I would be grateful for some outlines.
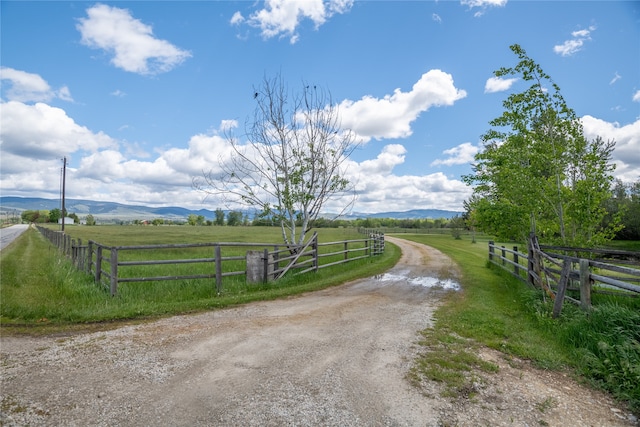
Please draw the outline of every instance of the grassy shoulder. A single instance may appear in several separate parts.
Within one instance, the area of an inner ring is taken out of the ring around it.
[[[566,370],[597,387],[607,391],[617,398],[628,403],[635,413],[640,413],[640,307],[637,299],[599,301],[595,309],[588,313],[566,303],[560,319],[551,319],[552,302],[543,300],[541,295],[502,270],[487,263],[487,240],[472,243],[467,237],[458,241],[450,236],[424,235],[402,235],[403,238],[432,246],[448,254],[461,268],[463,291],[449,295],[445,304],[437,310],[435,327],[422,332],[424,338],[421,343],[425,350],[410,375],[417,383],[422,378],[443,382],[446,394],[456,396],[467,395],[476,379],[472,373],[478,371],[489,372],[496,367],[486,364],[476,356],[478,344],[502,351],[507,357],[514,356],[532,361],[537,366],[544,369]]]
[[[241,279],[225,283],[222,294],[218,295],[214,284],[205,280],[185,280],[180,282],[134,283],[122,286],[117,296],[111,297],[107,290],[94,284],[91,276],[75,270],[65,258],[36,230],[30,229],[8,248],[0,253],[1,285],[0,289],[1,325],[4,333],[48,333],[55,330],[95,328],[97,323],[109,326],[115,322],[157,318],[162,316],[216,309],[261,300],[267,300],[285,297],[325,288],[386,271],[399,260],[400,252],[396,246],[388,245],[384,255],[360,260],[301,275],[288,277],[266,284],[248,285]],[[143,234],[148,241],[187,241],[190,228],[180,227],[181,229],[158,230],[151,228]],[[275,242],[273,229],[241,229],[235,229],[234,240]],[[110,238],[112,242],[119,241],[118,233],[123,233],[131,240],[132,229],[100,227],[78,227],[81,232],[87,229],[104,233],[98,241]],[[337,241],[348,231],[335,229],[325,233],[325,241]],[[233,233],[224,227],[220,227],[215,233]],[[229,241],[229,235],[218,236],[217,241]],[[211,236],[202,236],[202,229],[198,238],[213,241]],[[167,238],[166,232],[179,234]]]

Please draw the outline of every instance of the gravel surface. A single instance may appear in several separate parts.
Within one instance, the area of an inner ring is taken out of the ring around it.
[[[452,400],[439,396],[437,384],[425,385],[434,392],[412,386],[405,377],[420,349],[416,344],[419,331],[431,326],[433,313],[444,293],[455,287],[456,268],[446,256],[432,248],[397,239],[388,238],[401,246],[404,255],[398,265],[387,274],[284,300],[257,303],[194,315],[173,317],[139,325],[131,325],[112,330],[59,337],[0,337],[1,379],[0,426],[455,426],[498,425],[605,426],[637,426],[637,420],[605,395],[580,385],[564,374],[534,370],[524,361],[508,360],[494,350],[482,349],[482,357],[501,366],[497,374],[486,374],[474,398]]]

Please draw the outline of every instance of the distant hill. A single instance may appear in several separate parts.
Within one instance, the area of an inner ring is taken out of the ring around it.
[[[65,199],[65,208],[67,212],[74,213],[80,217],[90,214],[97,218],[111,220],[152,219],[156,218],[171,219],[185,219],[191,214],[202,215],[206,219],[213,220],[216,212],[206,209],[194,210],[178,207],[151,207],[139,205],[130,205],[112,202],[106,202],[78,199]],[[56,199],[34,198],[28,198],[7,196],[0,198],[0,211],[6,212],[16,210],[20,212],[27,210],[51,210],[60,207],[60,200]]]
[[[215,211],[206,209],[194,210],[178,207],[151,207],[139,205],[130,205],[112,202],[106,202],[78,199],[65,199],[65,207],[67,212],[76,214],[81,218],[89,214],[93,215],[96,219],[109,220],[118,220],[149,219],[159,218],[175,220],[185,220],[191,214],[200,215],[209,220],[215,220]],[[345,219],[370,218],[418,219],[430,218],[435,219],[444,218],[449,219],[463,212],[433,209],[416,209],[402,212],[358,213],[347,214]],[[16,211],[21,212],[25,210],[51,210],[60,207],[60,200],[56,199],[34,198],[3,196],[0,200],[0,212],[6,215]]]

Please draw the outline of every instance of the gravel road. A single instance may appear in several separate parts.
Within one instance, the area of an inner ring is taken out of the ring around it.
[[[436,395],[426,396],[423,391],[409,384],[406,375],[416,355],[418,332],[432,324],[432,315],[443,295],[455,282],[427,278],[456,279],[457,269],[446,256],[432,248],[397,239],[389,238],[403,248],[403,259],[387,274],[296,297],[121,327],[113,330],[59,337],[0,337],[1,372],[2,376],[0,425],[8,426],[420,426],[461,425],[539,425],[540,419],[549,425],[634,425],[635,420],[606,397],[578,385],[566,376],[559,379],[525,367],[505,363],[498,353],[487,350],[485,356],[504,366],[473,401],[451,401]],[[536,405],[552,393],[555,399],[545,414],[536,413]]]

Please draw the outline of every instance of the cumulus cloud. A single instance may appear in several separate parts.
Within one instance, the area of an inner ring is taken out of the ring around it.
[[[466,97],[466,91],[456,88],[451,75],[439,70],[432,70],[422,75],[409,92],[403,92],[397,88],[392,95],[386,95],[382,98],[366,96],[357,101],[345,100],[341,102],[339,106],[343,127],[350,129],[365,143],[372,138],[378,139],[389,138],[403,138],[412,135],[411,123],[417,119],[419,115],[434,106],[448,106],[453,105],[455,101]]]
[[[484,93],[492,93],[504,91],[509,89],[519,78],[508,78],[492,77],[487,80],[485,84],[485,88]]]
[[[508,0],[461,0],[461,5],[468,6],[470,10],[475,8],[480,9],[474,13],[474,17],[479,17],[483,15],[489,7],[504,7],[507,3]]]
[[[3,98],[10,101],[29,102],[47,102],[57,98],[67,101],[73,101],[69,88],[64,86],[56,90],[52,89],[48,83],[39,75],[7,67],[0,67],[0,80],[2,80],[2,88],[4,92]]]
[[[10,101],[2,104],[2,113],[0,134],[1,145],[3,154],[8,153],[31,159],[45,159],[60,158],[64,155],[68,155],[79,150],[91,152],[102,148],[117,146],[117,141],[101,132],[95,133],[83,126],[79,125],[62,110],[43,103],[38,103],[30,105],[15,101]]]
[[[246,23],[261,30],[262,36],[267,39],[274,37],[289,37],[290,43],[295,44],[299,38],[297,30],[304,18],[311,20],[317,29],[335,14],[344,14],[350,10],[354,0],[266,0],[264,8],[252,14],[246,19],[238,12],[234,14],[230,22],[234,25]]]
[[[583,48],[585,42],[591,40],[591,33],[597,28],[594,26],[590,26],[589,28],[572,32],[572,38],[567,40],[561,44],[553,47],[554,52],[563,56],[572,56]]]
[[[450,149],[444,150],[443,153],[449,157],[445,159],[438,159],[432,162],[430,166],[436,166],[440,165],[449,166],[472,163],[474,160],[474,156],[479,152],[479,148],[467,142]]]
[[[640,102],[640,89],[633,94],[632,99],[635,102]]]
[[[76,27],[82,36],[81,43],[91,48],[103,50],[113,55],[111,61],[113,65],[126,71],[144,75],[151,75],[169,71],[191,56],[190,52],[180,49],[167,41],[154,37],[152,27],[143,23],[139,20],[133,18],[128,10],[101,4],[98,4],[87,9],[87,18],[79,18]]]
[[[599,136],[606,140],[616,140],[616,145],[612,156],[616,166],[613,176],[627,182],[634,182],[640,179],[640,119],[630,124],[622,126],[616,123],[607,122],[603,120],[587,115],[581,118],[585,135],[589,140]]]

